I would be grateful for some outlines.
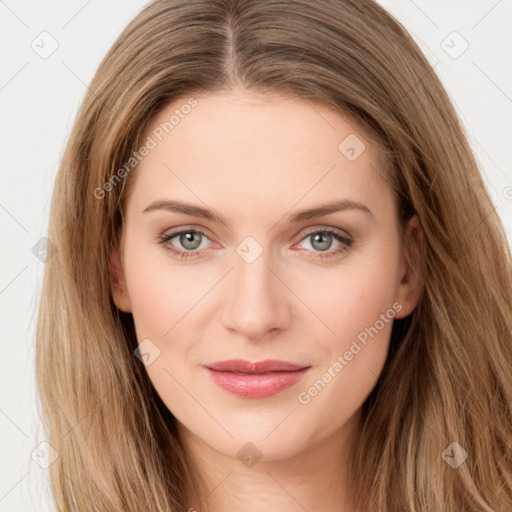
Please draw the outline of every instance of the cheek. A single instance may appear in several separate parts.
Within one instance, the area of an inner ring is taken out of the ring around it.
[[[164,279],[156,279],[153,273],[141,269],[135,271],[132,275],[132,279],[128,283],[128,288],[131,300],[133,317],[139,339],[148,337],[154,339],[161,339],[176,321],[173,314],[179,307],[179,294],[173,291],[173,287],[166,283]]]
[[[313,374],[303,385],[297,401],[311,411],[316,410],[335,425],[341,424],[359,408],[376,384],[387,357],[394,316],[399,310],[398,306],[393,307],[397,275],[395,271],[399,255],[391,250],[386,257],[377,257],[380,251],[376,251],[374,256],[345,267],[336,273],[331,273],[328,280],[309,294],[311,308],[332,331],[318,337],[317,351],[322,351],[323,355]],[[331,407],[334,402],[338,407]]]
[[[195,330],[190,323],[194,306],[206,292],[194,279],[192,275],[185,273],[176,266],[172,265],[164,255],[156,258],[135,249],[125,261],[126,275],[138,343],[148,339],[152,342],[146,345],[151,355],[151,362],[145,368],[153,385],[169,409],[182,413],[189,403],[190,397],[178,383],[188,381],[187,354],[194,342],[193,337]]]
[[[397,288],[397,257],[390,255],[386,258],[371,255],[371,257],[342,265],[335,271],[300,277],[296,282],[300,284],[296,290],[299,296],[305,297],[305,301],[315,314],[333,333],[332,339],[344,344],[360,332],[374,325],[379,319],[381,314],[388,312],[388,317],[393,315],[393,310],[389,311],[394,302]]]
[[[326,289],[319,299],[323,302],[318,309],[318,316],[322,318],[331,331],[331,335],[327,334],[323,336],[323,348],[328,360],[323,363],[329,366],[341,355],[343,359],[343,376],[352,379],[351,387],[366,376],[373,382],[372,375],[368,373],[368,369],[379,372],[386,358],[395,310],[393,304],[392,287],[388,280],[383,280],[377,284],[371,275],[367,274],[357,279],[344,280],[344,287]]]
[[[190,272],[184,272],[182,267],[173,263],[164,248],[147,248],[143,247],[134,247],[127,251],[127,256],[125,262],[125,268],[128,291],[130,298],[135,325],[139,339],[146,337],[163,340],[175,324],[186,322],[186,315],[208,291],[211,286],[208,279],[201,278],[198,273]]]

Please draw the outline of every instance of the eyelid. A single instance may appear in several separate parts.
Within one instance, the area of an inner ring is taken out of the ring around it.
[[[184,232],[192,232],[199,233],[206,237],[211,241],[213,237],[210,234],[209,230],[203,227],[196,226],[190,225],[186,225],[175,228],[172,228],[164,231],[160,236],[160,238],[167,237],[173,237]]]
[[[300,242],[309,235],[313,233],[322,232],[330,232],[335,233],[344,238],[349,239],[353,241],[354,236],[346,230],[332,226],[322,225],[316,225],[311,227],[306,228],[306,231],[302,230],[297,233],[293,238],[297,236],[301,235]]]
[[[307,231],[301,230],[299,231],[291,238],[294,239],[302,233],[299,243],[307,236],[312,233],[323,231],[332,231],[352,240],[353,236],[347,231],[343,229],[332,226],[322,225],[316,225],[305,228]],[[209,230],[205,228],[191,225],[186,225],[164,231],[159,237],[160,238],[175,236],[185,231],[191,231],[199,233],[207,237],[212,242],[212,238],[209,234]]]

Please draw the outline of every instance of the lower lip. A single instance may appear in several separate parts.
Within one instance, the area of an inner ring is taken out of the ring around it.
[[[310,367],[292,371],[271,372],[264,374],[247,374],[217,371],[207,368],[208,372],[215,383],[222,388],[238,396],[246,398],[264,398],[272,396],[297,383]]]

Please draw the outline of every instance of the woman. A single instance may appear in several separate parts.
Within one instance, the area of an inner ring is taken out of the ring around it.
[[[122,33],[98,69],[77,118],[58,175],[53,198],[49,237],[59,250],[47,266],[38,325],[37,375],[48,440],[60,456],[50,468],[52,488],[58,510],[223,510],[237,506],[249,511],[268,505],[272,510],[417,511],[506,511],[512,509],[512,264],[506,239],[457,116],[436,74],[404,28],[375,2],[366,1],[157,0],[148,5]]]

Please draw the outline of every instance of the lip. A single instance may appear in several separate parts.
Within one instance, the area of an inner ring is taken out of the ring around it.
[[[237,359],[238,360],[220,361],[204,365],[215,384],[227,391],[238,396],[246,398],[264,398],[272,396],[296,384],[311,367],[280,360],[269,360],[253,362]]]

